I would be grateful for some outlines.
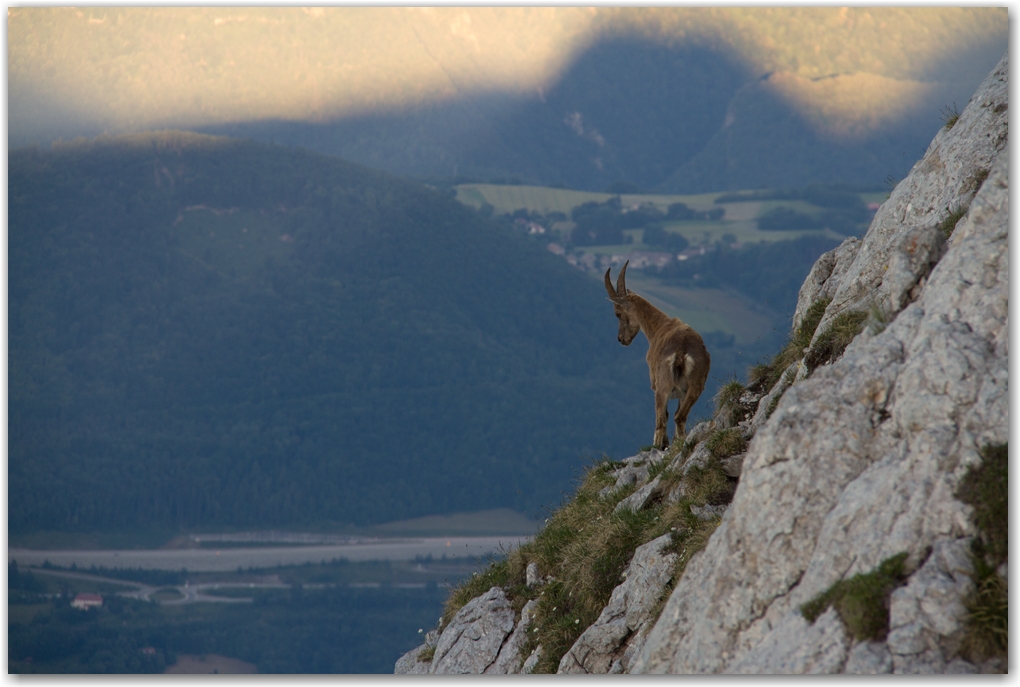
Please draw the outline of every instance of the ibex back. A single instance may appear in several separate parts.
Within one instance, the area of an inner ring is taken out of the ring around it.
[[[710,367],[710,356],[700,335],[692,328],[678,318],[671,318],[640,296],[627,291],[625,283],[626,262],[619,274],[616,290],[612,286],[609,269],[605,276],[605,285],[619,322],[618,339],[623,346],[629,346],[639,331],[643,331],[650,343],[646,358],[655,400],[656,422],[653,444],[655,448],[666,449],[669,445],[667,430],[667,404],[670,399],[679,399],[679,405],[674,416],[677,438],[686,434],[686,422],[689,411],[704,390]]]

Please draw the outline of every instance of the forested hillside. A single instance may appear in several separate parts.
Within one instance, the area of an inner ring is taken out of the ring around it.
[[[651,434],[650,402],[642,357],[617,346],[612,312],[593,283],[534,243],[505,231],[438,191],[335,159],[297,150],[191,134],[161,133],[12,151],[9,162],[9,530],[160,529],[371,523],[433,513],[507,506],[532,513],[556,501],[587,456],[620,455]]]

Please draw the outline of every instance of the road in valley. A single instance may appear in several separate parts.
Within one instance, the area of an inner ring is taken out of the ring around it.
[[[253,598],[247,597],[217,596],[215,591],[221,588],[234,589],[244,587],[251,589],[281,588],[285,589],[291,586],[280,583],[265,583],[227,584],[215,583],[154,586],[120,579],[67,571],[35,568],[31,572],[54,577],[105,582],[133,588],[129,591],[115,592],[120,596],[148,601],[159,591],[170,589],[176,589],[181,598],[163,598],[158,601],[162,605],[179,605],[200,602],[229,603],[250,603]]]
[[[530,539],[527,535],[516,536],[379,539],[366,542],[300,546],[272,546],[139,550],[43,550],[8,548],[8,559],[17,561],[19,566],[40,566],[46,561],[55,566],[68,569],[72,564],[80,568],[102,567],[111,568],[137,568],[155,570],[179,570],[183,568],[193,572],[221,572],[252,568],[268,568],[343,559],[353,562],[380,560],[413,560],[418,557],[449,558],[483,557],[513,548]]]

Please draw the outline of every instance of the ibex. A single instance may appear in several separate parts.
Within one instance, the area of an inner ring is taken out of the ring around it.
[[[686,434],[686,422],[689,411],[704,390],[710,367],[710,356],[700,335],[692,328],[678,318],[671,318],[640,296],[626,291],[625,276],[628,261],[621,269],[615,291],[610,280],[611,267],[605,274],[605,285],[619,322],[618,339],[623,346],[630,345],[639,331],[643,331],[649,342],[649,349],[646,357],[655,401],[656,421],[653,446],[665,450],[669,445],[667,430],[667,404],[670,399],[679,399],[679,405],[675,414],[676,439]]]

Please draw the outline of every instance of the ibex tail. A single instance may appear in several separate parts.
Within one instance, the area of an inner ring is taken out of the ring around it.
[[[672,368],[674,380],[685,378],[689,379],[695,367],[695,359],[689,354],[677,354],[675,353],[667,357],[667,361]]]

